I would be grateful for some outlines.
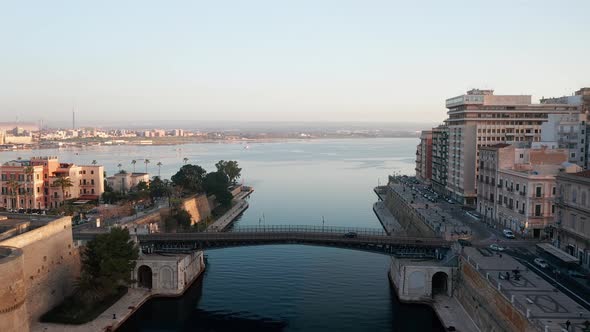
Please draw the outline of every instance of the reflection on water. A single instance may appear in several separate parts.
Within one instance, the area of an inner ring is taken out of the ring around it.
[[[147,302],[125,325],[121,331],[405,331],[442,331],[431,309],[423,306],[401,305],[391,292],[387,277],[389,259],[386,255],[343,249],[295,245],[269,245],[208,250],[208,268],[201,280],[196,282],[184,296],[174,299],[157,299]],[[5,152],[0,153],[1,161],[34,155],[58,155],[63,161],[87,164],[94,160],[104,165],[108,174],[115,173],[120,162],[126,170],[133,171],[131,160],[137,160],[136,171],[145,171],[144,159],[151,159],[148,171],[157,175],[156,162],[162,162],[161,175],[168,178],[182,166],[185,157],[211,171],[218,160],[238,160],[243,170],[244,183],[254,186],[255,191],[249,201],[250,207],[235,224],[242,225],[321,225],[324,219],[326,226],[341,226],[379,228],[380,224],[372,211],[372,205],[376,198],[372,190],[375,185],[387,182],[387,175],[397,171],[408,174],[413,173],[414,163],[412,158],[418,139],[394,139],[357,139],[294,141],[274,143],[250,143],[248,150],[241,144],[190,144],[179,146],[130,146],[92,147],[81,149]]]
[[[182,298],[174,299],[154,299],[145,304],[120,330],[125,332],[138,331],[353,331],[443,331],[430,308],[423,306],[399,304],[388,282],[387,275],[389,259],[387,255],[344,249],[298,245],[267,245],[209,250],[207,270],[201,280],[197,281]]]

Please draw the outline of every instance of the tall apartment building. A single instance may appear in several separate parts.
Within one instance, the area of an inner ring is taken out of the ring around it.
[[[567,162],[568,156],[568,149],[541,149],[519,148],[505,144],[498,144],[493,146],[481,147],[480,152],[480,171],[478,177],[478,196],[477,209],[484,217],[484,222],[491,224],[496,224],[500,227],[510,229],[522,236],[538,238],[548,236],[546,232],[548,226],[552,225],[555,211],[554,200],[556,193],[555,176],[560,172],[577,172],[581,170],[580,166]]]
[[[0,208],[11,209],[45,209],[57,207],[65,200],[77,198],[91,200],[98,199],[104,191],[104,167],[97,165],[77,165],[70,163],[60,163],[57,157],[34,157],[29,160],[15,160],[7,162],[0,166]],[[71,186],[63,188],[56,183],[61,178],[68,178],[71,182]]]
[[[485,90],[473,89],[462,95],[447,99],[446,104],[448,111],[449,144],[447,190],[452,198],[464,204],[475,204],[477,196],[477,188],[476,179],[479,173],[479,151],[481,147],[504,143],[530,146],[532,142],[541,142],[541,125],[548,120],[549,114],[567,114],[578,110],[576,106],[564,104],[532,104],[530,95],[494,95],[493,90]]]
[[[420,138],[420,142],[417,147],[416,154],[416,177],[421,181],[425,183],[430,183],[432,176],[432,131],[426,130],[428,131],[422,131]]]
[[[448,170],[447,171],[448,159],[448,127],[445,125],[440,125],[432,129],[432,187],[435,192],[446,195],[446,189]]]
[[[590,171],[587,170],[582,172],[570,174],[558,174],[557,179],[558,197],[556,201],[557,211],[555,217],[555,221],[557,228],[557,239],[554,243],[557,247],[578,258],[581,265],[590,270]]]

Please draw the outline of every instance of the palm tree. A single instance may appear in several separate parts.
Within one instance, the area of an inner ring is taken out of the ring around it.
[[[67,188],[73,187],[73,182],[67,177],[61,176],[54,180],[54,181],[52,185],[54,187],[60,187],[62,191],[62,205],[64,201],[65,203],[65,192]]]
[[[186,164],[187,163],[189,159],[186,157],[183,158],[183,163]]]
[[[12,179],[7,182],[7,187],[8,187],[11,198],[10,200],[11,204],[10,204],[12,209],[19,209],[19,203],[18,198],[19,191],[21,184],[17,181],[13,179]]]
[[[30,181],[33,180],[32,177],[34,173],[34,169],[32,166],[28,166],[24,168],[25,178],[25,208],[26,208],[30,209],[35,207],[33,206],[34,207],[29,206],[32,205],[29,203],[27,208],[27,196],[34,195],[34,186],[31,191],[30,193],[28,190]],[[30,198],[29,196],[29,200],[30,202]]]
[[[131,163],[133,166],[133,170],[134,174],[136,170],[135,167],[135,166],[137,162],[136,160],[132,160]]]
[[[121,171],[122,164],[120,162],[117,166],[119,169],[119,174]]]
[[[161,167],[163,164],[160,162],[157,163],[158,169],[158,177],[160,177]]]
[[[148,173],[147,169],[148,167],[148,163],[149,165],[150,161],[149,159],[145,159],[144,161],[145,167],[145,171],[146,169],[145,173]]]
[[[93,160],[91,164],[94,165],[98,164],[97,163],[97,160]]]

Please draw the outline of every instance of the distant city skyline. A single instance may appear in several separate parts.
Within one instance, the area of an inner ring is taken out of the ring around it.
[[[280,121],[293,122],[438,123],[446,118],[444,99],[461,94],[472,88],[492,88],[499,94],[532,94],[534,103],[541,97],[569,95],[581,87],[590,86],[589,46],[585,34],[590,30],[589,1],[543,1],[445,2],[427,1],[420,4],[398,1],[303,1],[293,2],[259,1],[226,3],[192,2],[157,3],[144,1],[87,3],[63,1],[3,4],[0,23],[1,51],[0,111],[4,121],[43,122],[51,126],[68,126],[72,120],[72,110],[76,109],[76,122],[80,125],[143,125],[151,123],[245,122]]]

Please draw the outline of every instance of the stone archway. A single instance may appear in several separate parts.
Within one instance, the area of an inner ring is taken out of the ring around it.
[[[433,275],[432,280],[432,296],[438,295],[439,294],[446,295],[448,290],[448,277],[447,273],[443,272],[438,272]]]
[[[137,279],[138,285],[139,287],[151,289],[152,287],[152,270],[149,266],[143,265],[138,268],[137,273]]]

